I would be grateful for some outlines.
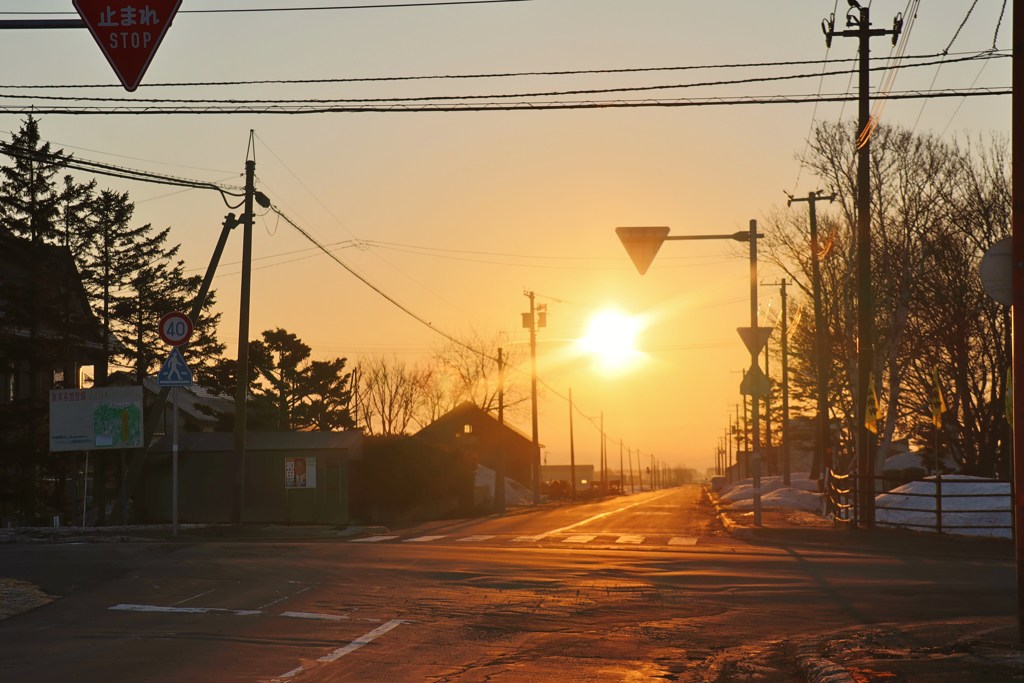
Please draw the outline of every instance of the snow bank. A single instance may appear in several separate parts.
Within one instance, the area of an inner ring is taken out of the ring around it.
[[[780,508],[816,512],[821,510],[821,498],[817,490],[817,482],[808,478],[808,473],[791,473],[791,484],[788,488],[784,485],[780,476],[761,477],[761,503],[763,508]],[[745,510],[753,508],[753,488],[751,479],[745,479],[724,488],[718,499],[731,510]]]
[[[989,479],[962,475],[944,475],[941,480],[943,533],[1011,538],[1012,518],[1010,484]],[[922,480],[909,483],[877,496],[875,517],[877,525],[908,528],[919,531],[936,531],[937,520],[936,505],[936,482],[934,476]]]

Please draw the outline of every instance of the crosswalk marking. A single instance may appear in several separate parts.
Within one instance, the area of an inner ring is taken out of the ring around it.
[[[535,542],[540,540],[546,537],[546,534],[541,534],[539,535],[535,535],[519,536],[514,539],[515,542]]]
[[[562,543],[577,543],[584,544],[589,542],[596,537],[593,535],[574,535],[563,539]]]
[[[444,535],[427,535],[404,540],[403,543],[424,543],[433,541],[441,539],[447,537]]]
[[[378,536],[374,536],[363,538],[358,539],[354,539],[350,542],[359,543],[373,543],[388,540],[392,540],[400,537],[396,535],[380,535]]]
[[[492,535],[473,535],[469,536],[457,539],[456,538],[457,542],[480,542],[488,540],[495,537]]]
[[[645,540],[645,536],[637,535],[622,535],[617,538],[616,543],[623,544],[642,544]]]
[[[698,540],[696,537],[673,537],[668,541],[668,545],[682,545],[689,546],[696,545]]]

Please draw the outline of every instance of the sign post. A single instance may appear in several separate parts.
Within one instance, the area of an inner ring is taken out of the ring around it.
[[[130,92],[137,88],[157,49],[181,4],[181,0],[73,0],[73,5],[126,90]]]
[[[172,536],[178,536],[178,455],[179,451],[178,400],[178,387],[193,385],[192,373],[181,354],[180,347],[188,341],[194,328],[189,317],[183,313],[172,312],[163,316],[159,321],[158,330],[161,339],[172,346],[172,350],[160,370],[157,377],[158,385],[162,387],[170,387],[172,394]]]

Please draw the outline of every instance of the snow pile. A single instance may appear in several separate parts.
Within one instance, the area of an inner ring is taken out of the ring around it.
[[[817,491],[817,482],[808,478],[808,473],[792,473],[790,486],[785,487],[780,476],[761,477],[761,508],[775,508],[799,510],[818,513],[821,509],[821,495]],[[753,492],[752,479],[746,479],[723,488],[719,498],[720,502],[731,510],[747,510],[753,508]]]
[[[518,481],[505,477],[505,502],[507,506],[533,505],[533,492]],[[484,490],[487,501],[493,501],[495,487],[496,475],[494,470],[477,464],[474,484],[474,488]]]
[[[943,533],[1010,538],[1012,521],[1010,484],[989,479],[963,475],[944,475],[941,480]],[[876,497],[875,521],[878,525],[907,528],[919,531],[937,531],[936,477],[929,477],[922,481],[911,482]]]

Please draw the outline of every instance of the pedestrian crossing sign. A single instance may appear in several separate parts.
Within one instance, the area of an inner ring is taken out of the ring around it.
[[[158,385],[162,387],[172,387],[179,386],[189,387],[193,385],[193,377],[192,372],[186,363],[182,355],[179,347],[174,346],[158,373],[157,380]]]

